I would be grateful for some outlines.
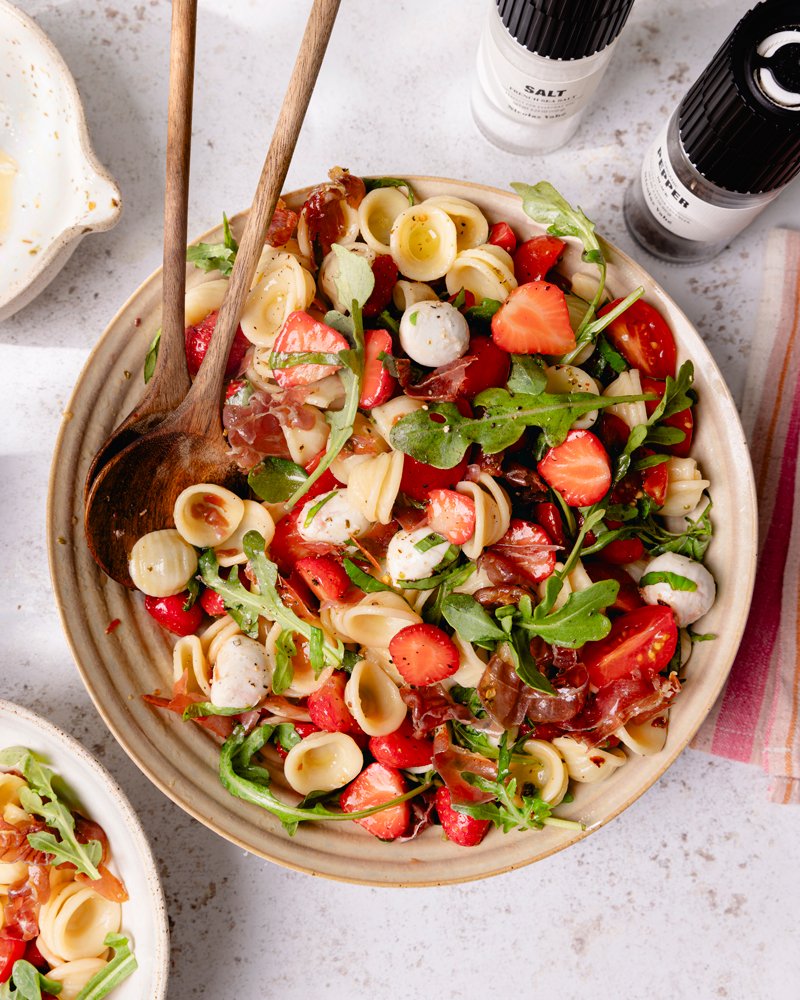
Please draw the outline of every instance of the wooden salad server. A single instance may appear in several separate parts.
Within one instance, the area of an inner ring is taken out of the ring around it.
[[[189,390],[191,383],[186,363],[184,340],[184,304],[185,292],[187,225],[197,0],[173,0],[170,54],[162,291],[162,329],[156,366],[142,399],[99,448],[89,468],[84,488],[84,500],[88,498],[92,485],[103,466],[129,444],[153,428],[179,405]]]
[[[146,533],[172,526],[174,502],[181,491],[191,485],[208,481],[239,490],[244,486],[243,475],[231,456],[223,434],[221,408],[226,361],[255,271],[334,23],[340,0],[314,0],[309,18],[247,220],[227,290],[209,348],[192,387],[178,408],[142,437],[127,446],[100,469],[87,498],[85,510],[85,535],[93,558],[112,579],[132,588],[127,559],[135,541]]]

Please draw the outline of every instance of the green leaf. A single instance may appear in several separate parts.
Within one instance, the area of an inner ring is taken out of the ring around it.
[[[189,611],[195,603],[200,594],[200,587],[199,580],[193,576],[187,581],[186,589],[188,592],[187,598],[182,607],[182,611]]]
[[[333,490],[324,495],[309,509],[304,521],[304,527],[308,528],[317,514],[333,497],[337,495],[338,490]]]
[[[345,571],[350,580],[358,587],[366,593],[373,593],[385,591],[395,592],[395,588],[386,584],[360,568],[355,562],[346,557],[343,562]]]
[[[603,610],[613,604],[619,589],[619,582],[612,580],[602,580],[583,590],[571,593],[563,606],[556,611],[547,611],[545,600],[534,608],[531,617],[520,619],[519,626],[528,632],[539,636],[549,643],[570,648],[579,648],[587,642],[600,640],[609,633],[611,625]]]
[[[643,575],[639,581],[639,587],[644,587],[660,583],[666,583],[672,590],[681,591],[693,592],[697,590],[697,583],[694,581],[682,575],[667,571],[654,571]]]
[[[691,629],[688,629],[689,636],[691,643],[711,641],[716,640],[718,636],[716,634],[708,633],[701,634],[692,632]]]
[[[61,801],[53,786],[55,772],[37,759],[28,749],[21,747],[11,747],[0,752],[0,768],[18,771],[25,779],[30,787],[21,789],[20,798],[22,806],[27,812],[40,816],[46,824],[59,834],[60,841],[50,831],[27,835],[30,846],[54,856],[55,863],[69,862],[94,881],[101,877],[97,867],[102,856],[102,847],[99,841],[92,840],[82,845],[75,836],[75,820],[69,807]]]
[[[308,479],[308,474],[301,466],[287,459],[275,457],[267,457],[255,466],[248,475],[248,484],[252,491],[263,501],[271,503],[278,503],[287,500],[294,490]]]
[[[414,544],[415,549],[423,553],[446,542],[446,539],[433,531]]]
[[[275,667],[272,680],[272,689],[275,695],[281,695],[290,687],[294,677],[293,660],[297,651],[294,639],[294,634],[291,630],[285,629],[279,634],[275,647]]]
[[[595,233],[595,226],[579,208],[573,208],[549,182],[541,181],[534,185],[515,183],[510,185],[522,199],[524,212],[533,220],[547,226],[550,234],[557,236],[577,237],[584,246],[584,259],[597,264],[603,260],[602,249]],[[587,254],[592,254],[591,259],[587,258]]]
[[[14,962],[10,981],[15,986],[15,992],[7,994],[17,1000],[42,1000],[42,990],[56,996],[60,994],[63,987],[61,983],[48,979],[42,974],[29,962],[22,958]]]
[[[149,346],[144,363],[143,376],[145,384],[149,382],[154,373],[159,352],[160,342],[162,332],[161,328],[159,328]]]
[[[237,707],[233,706],[217,706],[210,702],[198,702],[187,705],[182,714],[182,718],[185,722],[190,719],[217,716],[229,717],[238,715],[251,710],[254,706]]]
[[[285,369],[307,364],[333,366],[339,366],[341,362],[341,353],[316,351],[292,352],[272,351],[269,356],[268,365],[274,369]]]
[[[223,243],[219,244],[200,243],[187,248],[186,260],[205,272],[217,270],[224,276],[230,276],[238,249],[238,245],[231,231],[227,217],[223,212]]]
[[[302,741],[293,723],[280,723],[274,727],[274,733],[273,738],[276,745],[278,745],[287,752]]]
[[[692,406],[694,400],[689,393],[694,380],[694,369],[691,361],[686,361],[681,366],[676,379],[668,376],[663,397],[651,416],[648,422],[651,426],[667,418]]]
[[[387,308],[382,311],[377,317],[373,318],[372,323],[373,326],[385,329],[395,335],[399,335],[399,322]]]
[[[654,454],[641,459],[634,463],[632,467],[636,471],[643,471],[649,468],[656,467],[669,461],[669,456],[665,455]]]
[[[511,644],[508,648],[513,653],[515,670],[520,679],[530,688],[552,695],[556,694],[555,688],[538,668],[530,650],[530,636],[526,636],[521,630],[513,630],[511,636]]]
[[[615,466],[613,481],[615,485],[621,481],[627,473],[631,464],[632,453],[642,445],[647,437],[648,429],[645,424],[640,424],[632,428],[630,432],[624,449],[617,459]]]
[[[475,323],[479,326],[488,325],[494,315],[500,308],[502,304],[499,300],[488,298],[483,298],[480,302],[466,310],[464,315],[471,327]]]
[[[477,719],[485,718],[487,714],[484,708],[477,691],[475,687],[465,687],[454,683],[450,688],[448,692],[453,700],[468,707],[473,716]]]
[[[605,337],[599,337],[596,342],[596,346],[598,353],[606,363],[616,374],[621,374],[630,367],[624,357],[616,350],[611,345]]]
[[[491,647],[498,641],[505,641],[507,637],[480,603],[473,597],[466,594],[452,593],[442,601],[441,612],[446,621],[460,638],[472,644]]]
[[[415,196],[412,188],[409,182],[401,178],[384,177],[380,178],[364,178],[365,187],[367,192],[380,188],[392,187],[399,188],[405,188],[410,207],[415,204]]]
[[[662,425],[655,427],[650,427],[645,442],[649,446],[666,446],[678,443],[685,439],[685,432],[678,428]]]
[[[536,396],[546,390],[547,378],[544,363],[541,357],[525,355],[512,355],[512,363],[510,376],[507,385],[508,391],[515,394],[519,393]]]
[[[334,243],[332,249],[335,255],[339,266],[337,275],[334,279],[339,297],[342,303],[351,303],[356,302],[361,309],[368,300],[374,289],[375,281],[371,266],[365,258],[341,245]]]
[[[324,317],[325,324],[336,330],[344,336],[351,344],[353,341],[354,324],[351,317],[345,315],[337,310],[329,310]]]
[[[311,637],[309,641],[309,660],[314,672],[315,678],[318,678],[325,666],[325,643],[324,634],[321,628],[314,626],[311,631]]]
[[[113,956],[106,966],[98,971],[81,990],[77,996],[76,1000],[101,1000],[108,995],[121,983],[137,970],[138,964],[126,937],[119,934],[108,934],[103,943],[113,951]]]

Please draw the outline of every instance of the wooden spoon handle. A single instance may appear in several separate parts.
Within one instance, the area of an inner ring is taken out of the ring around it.
[[[339,7],[340,0],[314,0],[301,44],[263,167],[211,343],[196,379],[181,411],[191,410],[191,426],[197,433],[212,434],[220,428],[220,403],[226,362],[263,246],[270,221],[283,185]]]
[[[184,343],[187,224],[191,139],[197,0],[173,0],[172,15],[166,168],[164,237],[162,291],[162,332],[155,375],[162,393],[171,397],[170,408],[177,406],[189,390],[190,381],[187,369]]]

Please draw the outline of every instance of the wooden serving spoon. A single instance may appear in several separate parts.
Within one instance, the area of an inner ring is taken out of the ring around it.
[[[189,392],[178,408],[147,434],[133,442],[101,468],[91,488],[85,507],[85,531],[91,554],[100,567],[115,580],[132,588],[127,561],[132,545],[141,535],[173,525],[174,502],[182,490],[195,483],[212,482],[240,491],[244,486],[243,475],[230,455],[222,430],[221,405],[226,361],[265,240],[267,230],[281,190],[341,0],[314,0],[313,5],[264,165],[208,352]]]
[[[142,399],[100,447],[89,468],[84,488],[85,501],[98,474],[105,464],[132,442],[152,429],[179,405],[189,390],[191,383],[186,363],[184,341],[184,309],[186,266],[186,247],[197,0],[173,0],[170,55],[162,292],[162,330],[156,367]]]

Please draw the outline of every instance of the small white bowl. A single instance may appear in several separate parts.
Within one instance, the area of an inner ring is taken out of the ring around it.
[[[131,941],[139,968],[113,991],[114,1000],[162,1000],[166,997],[169,966],[169,936],[165,901],[152,852],[141,824],[123,791],[104,767],[79,743],[49,721],[14,703],[0,700],[0,749],[13,746],[24,746],[42,757],[64,781],[79,800],[86,816],[100,823],[108,836],[111,853],[111,866],[122,879],[130,897],[123,905],[122,931]]]
[[[0,322],[14,314],[40,293],[66,263],[83,234],[108,229],[116,223],[121,210],[121,196],[115,181],[98,162],[92,149],[77,88],[68,67],[50,40],[30,18],[5,0],[0,1],[0,172],[4,153],[17,168],[6,171],[14,174],[10,187],[8,215],[0,208]],[[0,173],[0,185],[4,189],[9,186]]]

